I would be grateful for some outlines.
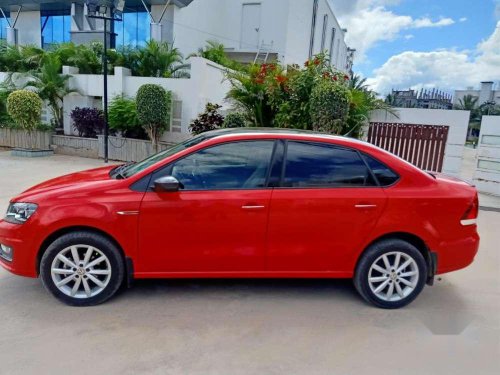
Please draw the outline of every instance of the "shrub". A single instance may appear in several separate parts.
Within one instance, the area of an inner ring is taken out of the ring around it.
[[[70,115],[73,122],[73,126],[78,133],[80,137],[92,138],[96,138],[98,134],[102,133],[104,126],[104,117],[103,113],[100,109],[94,108],[81,108],[77,107],[72,110]]]
[[[139,121],[146,131],[155,149],[157,150],[159,141],[162,135],[168,128],[170,120],[171,102],[171,93],[166,91],[165,89],[158,85],[152,84],[145,84],[140,87],[137,93],[136,100],[137,114]]]
[[[238,128],[247,126],[247,122],[246,117],[243,113],[239,112],[234,112],[227,114],[225,118],[222,125],[223,128]]]
[[[38,95],[38,94],[28,90],[16,90],[9,94],[7,101],[7,111],[14,122],[28,133],[30,146],[32,149],[34,146],[33,131],[36,130],[37,126],[40,122],[42,107],[42,101]]]
[[[117,131],[121,132],[123,136],[128,138],[147,139],[148,137],[144,129],[140,124],[137,113],[137,109],[135,99],[125,98],[127,97],[117,96],[111,102],[109,106],[108,119],[109,125],[111,130]]]
[[[201,113],[190,125],[190,132],[196,135],[209,131],[214,130],[222,126],[224,121],[224,117],[218,112],[221,106],[217,104],[207,103],[205,110],[205,112]]]
[[[310,101],[310,113],[312,124],[314,130],[329,133],[339,134],[343,127],[349,112],[349,106],[351,99],[351,95],[347,86],[327,80],[324,80],[315,86],[312,91]]]
[[[205,47],[199,49],[197,53],[190,56],[199,56],[214,62],[225,67],[235,70],[244,70],[244,67],[242,65],[228,57],[225,50],[225,46],[217,41],[209,40]]]

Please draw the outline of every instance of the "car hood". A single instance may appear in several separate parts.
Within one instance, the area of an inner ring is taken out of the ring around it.
[[[110,180],[109,172],[117,166],[113,165],[74,173],[62,176],[52,179],[46,181],[36,185],[24,191],[16,200],[24,196],[31,195],[54,190],[92,182]]]

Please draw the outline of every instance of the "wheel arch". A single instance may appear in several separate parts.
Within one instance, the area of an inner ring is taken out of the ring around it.
[[[356,271],[359,263],[359,262],[368,249],[375,244],[382,241],[390,239],[399,239],[409,243],[417,248],[424,258],[428,267],[428,283],[432,283],[432,279],[436,268],[435,262],[437,261],[434,256],[426,242],[420,237],[412,233],[406,232],[390,232],[392,233],[387,233],[378,237],[369,243],[363,250],[358,257],[356,262],[355,269]]]
[[[74,232],[88,232],[97,234],[101,235],[105,237],[112,242],[119,250],[123,260],[124,264],[128,269],[129,258],[127,258],[123,249],[119,242],[112,236],[108,233],[100,229],[94,227],[86,226],[70,226],[68,227],[60,228],[46,237],[42,243],[38,251],[36,259],[36,272],[38,276],[40,273],[40,265],[43,255],[49,246],[58,238],[66,234]]]

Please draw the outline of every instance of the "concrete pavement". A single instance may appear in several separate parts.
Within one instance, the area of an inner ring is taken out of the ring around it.
[[[426,287],[420,297],[408,307],[397,311],[380,310],[365,304],[355,291],[349,280],[188,280],[138,281],[135,286],[103,305],[91,308],[73,308],[62,305],[45,292],[39,280],[20,278],[0,269],[0,374],[195,374],[205,375],[274,374],[449,374],[497,374],[500,367],[500,213],[481,211],[478,226],[483,241],[476,261],[468,269],[442,276],[433,287]],[[61,156],[39,159],[11,158],[7,152],[0,152],[0,212],[4,212],[10,197],[36,183],[67,172],[103,165],[101,161]]]

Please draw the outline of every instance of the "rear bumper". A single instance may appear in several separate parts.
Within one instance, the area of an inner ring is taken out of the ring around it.
[[[0,243],[13,248],[13,257],[12,261],[7,261],[0,257],[0,265],[8,271],[17,275],[36,278],[38,276],[36,270],[36,247],[33,240],[35,233],[30,232],[28,223],[21,225],[13,224],[0,220]]]
[[[436,250],[438,262],[437,260],[436,274],[442,274],[462,269],[470,265],[473,261],[478,251],[480,242],[479,234],[476,233],[464,238],[451,241],[447,241],[440,244],[438,252]]]

